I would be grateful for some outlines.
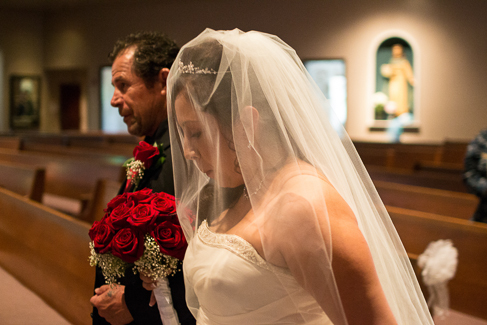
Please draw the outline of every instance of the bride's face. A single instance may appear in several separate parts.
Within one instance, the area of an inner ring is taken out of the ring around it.
[[[216,181],[219,186],[232,188],[243,184],[243,179],[241,174],[235,169],[236,155],[233,145],[222,132],[219,124],[215,117],[210,114],[195,109],[184,94],[180,93],[176,98],[175,103],[175,113],[177,122],[183,141],[184,155],[186,159],[193,161],[200,171],[204,173]]]

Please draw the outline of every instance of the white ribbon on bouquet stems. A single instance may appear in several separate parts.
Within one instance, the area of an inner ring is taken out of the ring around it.
[[[158,307],[162,322],[165,325],[180,325],[180,323],[176,312],[173,306],[171,292],[168,279],[165,277],[157,279],[156,286],[153,290],[154,295],[156,299]]]

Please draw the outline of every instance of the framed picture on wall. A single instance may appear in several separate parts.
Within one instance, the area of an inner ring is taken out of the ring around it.
[[[10,77],[10,128],[14,130],[33,130],[39,128],[40,114],[40,100],[41,80],[40,76],[25,76],[15,75]]]

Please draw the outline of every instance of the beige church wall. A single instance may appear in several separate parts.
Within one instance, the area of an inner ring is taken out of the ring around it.
[[[90,130],[89,123],[89,116],[97,113],[99,104],[96,101],[92,107],[92,114],[89,109],[89,88],[91,84],[87,76],[90,64],[90,46],[85,34],[83,32],[84,25],[90,22],[85,19],[81,25],[76,25],[76,19],[71,20],[67,19],[70,15],[58,14],[53,17],[46,13],[46,22],[50,22],[45,24],[46,36],[44,42],[45,59],[44,63],[44,67],[46,71],[47,84],[49,93],[48,97],[47,110],[54,116],[59,116],[59,89],[62,83],[78,84],[81,86],[80,103],[80,131],[86,131]],[[59,118],[57,118],[57,124],[52,126],[52,131],[57,131],[61,128]],[[99,129],[95,121],[91,129]],[[54,19],[51,23],[48,19]],[[90,97],[96,97],[96,94]]]
[[[445,139],[460,140],[468,140],[474,137],[479,130],[487,127],[487,95],[484,90],[487,83],[487,64],[480,54],[487,50],[487,43],[479,41],[487,31],[487,25],[483,20],[487,11],[487,2],[476,6],[472,4],[481,4],[480,1],[467,1],[455,7],[452,1],[443,2],[441,6],[419,1],[410,1],[416,5],[411,6],[408,11],[395,10],[388,12],[372,14],[358,19],[348,28],[343,28],[343,34],[348,36],[348,41],[344,43],[343,53],[347,53],[350,110],[347,129],[351,137],[356,140],[379,141],[387,140],[384,133],[367,131],[372,119],[371,112],[371,95],[373,91],[375,52],[378,46],[377,37],[391,32],[408,40],[416,50],[414,66],[416,79],[415,96],[418,96],[417,111],[420,123],[420,133],[405,133],[400,140],[404,142],[437,142]],[[367,55],[364,60],[363,52]]]
[[[99,128],[99,68],[107,63],[106,57],[116,39],[137,30],[158,30],[166,32],[181,45],[193,38],[205,28],[255,30],[276,34],[293,47],[301,58],[343,58],[347,64],[348,118],[346,128],[352,139],[367,141],[386,141],[385,133],[369,131],[372,115],[370,99],[371,85],[374,81],[374,44],[378,45],[378,37],[394,30],[408,38],[416,48],[414,68],[418,82],[417,90],[420,133],[403,135],[404,142],[440,142],[446,139],[469,140],[482,128],[487,127],[487,96],[484,89],[487,84],[487,61],[483,59],[487,49],[485,41],[487,5],[484,0],[468,0],[461,2],[453,0],[363,1],[351,0],[333,1],[313,0],[297,1],[289,0],[231,1],[217,0],[207,1],[187,0],[159,2],[149,0],[109,6],[105,5],[46,13],[44,63],[47,69],[63,69],[82,68],[87,70],[87,129]]]
[[[0,12],[0,50],[2,61],[2,74],[0,77],[0,132],[7,132],[9,129],[9,84],[11,75],[38,75],[42,77],[43,71],[43,18],[41,13],[2,9]],[[43,81],[41,87],[41,107],[44,102],[45,96]],[[41,115],[41,128],[43,119]]]

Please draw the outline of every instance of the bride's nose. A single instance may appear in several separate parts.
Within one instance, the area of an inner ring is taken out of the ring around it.
[[[190,141],[185,140],[183,144],[184,155],[185,159],[190,160],[194,160],[198,158],[198,153],[196,149],[188,142]]]

